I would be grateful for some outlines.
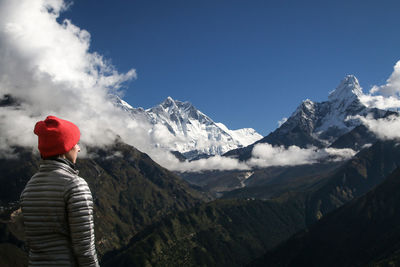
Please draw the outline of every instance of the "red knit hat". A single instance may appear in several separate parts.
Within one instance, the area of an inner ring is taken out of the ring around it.
[[[34,133],[38,136],[38,148],[42,157],[45,158],[53,156],[58,155],[64,154],[69,151],[79,142],[80,136],[80,132],[78,127],[74,124],[66,120],[63,120],[54,116],[49,116],[43,121],[37,122],[34,129]]]

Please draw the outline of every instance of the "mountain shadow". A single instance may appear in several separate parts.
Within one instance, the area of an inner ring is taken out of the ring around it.
[[[319,219],[333,210],[354,199],[363,195],[385,180],[388,175],[400,166],[400,145],[395,141],[378,141],[372,146],[361,151],[353,158],[335,172],[332,176],[317,183],[308,194],[307,212],[308,225]]]
[[[347,204],[323,218],[308,231],[302,232],[274,250],[269,252],[249,266],[397,266],[400,262],[400,193],[400,168],[397,168],[383,183],[365,195]]]
[[[276,198],[288,192],[306,192],[312,189],[319,182],[330,178],[342,165],[346,164],[346,162],[323,162],[319,163],[294,166],[276,166],[254,170],[252,175],[244,182],[245,186],[231,191],[224,192],[221,198],[228,199],[235,198],[248,199],[246,198],[265,199],[263,200]]]
[[[379,140],[375,134],[369,130],[366,126],[362,125],[359,125],[349,132],[340,137],[333,142],[329,147],[342,149],[345,148],[350,148],[356,151],[358,151],[369,145],[371,145],[375,143]]]
[[[233,200],[219,200],[204,204],[198,207],[171,215],[152,225],[133,237],[128,246],[120,250],[104,255],[102,266],[108,267],[115,266],[241,266],[262,255],[266,250],[275,246],[305,227],[303,200],[293,198],[289,201]]]

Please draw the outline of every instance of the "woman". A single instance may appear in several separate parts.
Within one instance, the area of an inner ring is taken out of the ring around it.
[[[29,266],[99,266],[95,249],[92,194],[85,180],[79,176],[75,166],[77,155],[80,150],[78,143],[80,136],[79,128],[71,122],[49,115],[44,121],[37,122],[33,131],[38,137],[38,146],[42,159],[39,170],[28,182],[21,196],[21,206],[24,219],[24,224],[27,243],[29,250]]]

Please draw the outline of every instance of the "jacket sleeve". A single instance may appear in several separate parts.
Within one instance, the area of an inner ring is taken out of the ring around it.
[[[99,266],[99,265],[95,248],[94,227],[93,214],[93,202],[90,190],[85,180],[79,177],[77,177],[69,184],[66,195],[68,218],[68,222],[71,236],[71,240],[75,257],[80,267],[86,266],[95,267]]]

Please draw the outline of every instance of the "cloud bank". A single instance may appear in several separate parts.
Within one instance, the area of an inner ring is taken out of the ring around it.
[[[400,99],[394,96],[391,96],[385,97],[381,95],[377,95],[365,94],[359,97],[361,101],[365,106],[373,108],[374,107],[380,109],[386,110],[387,109],[397,110],[400,106]]]
[[[283,146],[273,146],[267,143],[262,144],[257,144],[254,148],[252,154],[252,158],[248,161],[248,165],[254,167],[286,166],[290,166],[306,164],[311,164],[319,162],[323,160],[338,161],[348,159],[354,156],[357,153],[351,149],[339,149],[329,148],[319,149],[315,147],[307,148],[302,148],[295,146],[291,146],[287,148]]]
[[[274,166],[291,166],[317,163],[323,161],[339,161],[349,159],[355,155],[356,151],[349,149],[339,149],[329,148],[319,149],[315,147],[307,148],[302,148],[295,146],[291,146],[287,148],[283,146],[273,146],[267,143],[262,143],[254,146],[251,159],[245,162],[241,162],[236,159],[218,156],[210,157],[212,158],[198,160],[190,162],[185,162],[178,164],[171,165],[172,170],[184,172],[186,171],[195,172],[200,172],[206,170],[249,170],[255,168],[262,168]],[[174,159],[170,159],[172,163]]]
[[[359,116],[353,117],[360,120],[369,130],[377,135],[377,137],[383,140],[400,140],[400,117],[395,115],[393,115],[386,118],[376,119],[372,118],[372,116],[369,116],[365,117]]]
[[[393,109],[397,110],[400,106],[400,98],[399,100],[400,92],[400,60],[394,65],[394,70],[384,85],[375,85],[370,89],[369,94],[363,94],[360,98],[361,102],[368,107],[375,107],[381,109]]]
[[[0,98],[10,94],[20,102],[19,107],[1,107],[0,122],[0,139],[1,149],[8,152],[13,145],[31,146],[37,142],[32,130],[35,123],[51,114],[76,122],[82,131],[82,142],[89,145],[100,144],[106,144],[114,140],[113,130],[118,126],[116,120],[122,127],[125,121],[128,128],[136,129],[134,123],[127,120],[107,99],[107,94],[111,91],[117,92],[123,83],[136,77],[136,73],[134,69],[121,74],[99,54],[89,52],[90,40],[90,34],[74,25],[69,20],[65,20],[61,23],[56,22],[60,12],[67,8],[65,3],[60,0],[0,0]]]
[[[394,96],[399,97],[400,95],[400,61],[399,61],[395,64],[393,72],[388,79],[386,84],[379,86],[374,85],[370,91],[371,94],[378,93],[379,93],[385,96]]]
[[[372,87],[369,95],[364,95],[361,100],[365,105],[375,107],[382,109],[386,109],[398,111],[400,107],[400,60],[395,65],[392,73],[384,85],[376,85]],[[400,140],[400,116],[393,115],[386,118],[374,120],[371,115],[366,117],[356,116],[355,118],[360,120],[368,129],[377,135],[379,139],[388,140]],[[372,95],[374,94],[382,94],[380,95]]]

